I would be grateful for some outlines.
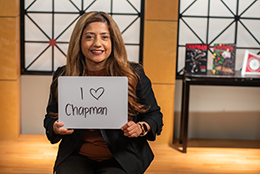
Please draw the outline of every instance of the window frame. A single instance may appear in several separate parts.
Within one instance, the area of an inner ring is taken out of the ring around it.
[[[26,55],[25,54],[25,43],[28,41],[25,41],[25,16],[29,16],[27,14],[33,13],[42,14],[52,14],[52,22],[55,14],[79,14],[79,15],[71,24],[75,22],[80,16],[86,12],[88,12],[88,8],[97,0],[92,0],[92,3],[85,9],[83,9],[83,6],[84,0],[81,0],[81,9],[77,12],[60,12],[54,11],[54,1],[56,0],[52,0],[52,11],[30,11],[26,10],[29,9],[32,4],[38,0],[31,1],[33,2],[25,9],[25,0],[21,0],[20,3],[20,14],[21,12],[20,19],[20,44],[21,66],[21,74],[30,75],[51,75],[55,71],[54,66],[54,46],[50,46],[50,45],[38,55],[31,63],[32,65],[41,55],[42,54],[47,50],[47,48],[52,47],[52,65],[51,71],[33,70],[29,70],[25,66]],[[113,0],[111,0],[110,13],[107,13],[113,17],[113,15],[137,15],[137,16],[134,21],[128,25],[124,31],[122,31],[122,33],[126,31],[136,20],[140,19],[140,30],[139,43],[135,44],[127,43],[125,43],[126,46],[131,45],[135,45],[139,46],[139,63],[143,65],[143,54],[144,32],[144,24],[145,4],[145,0],[141,0],[140,5],[140,12],[138,12],[129,0],[125,0],[136,10],[137,14],[129,13],[114,13],[112,9],[113,5]],[[41,43],[41,41],[30,41],[30,43]],[[53,22],[52,24],[52,30],[53,30],[54,26]],[[50,40],[54,37],[50,38],[47,38]],[[65,43],[68,45],[69,41]],[[66,53],[61,53],[65,55],[66,57]],[[72,0],[69,0],[69,1],[73,3]],[[54,32],[54,31],[52,31],[52,36]],[[61,52],[63,50],[61,50],[57,47]],[[43,43],[48,43],[47,41]],[[36,27],[40,28],[39,26]],[[35,25],[37,25],[36,22]]]

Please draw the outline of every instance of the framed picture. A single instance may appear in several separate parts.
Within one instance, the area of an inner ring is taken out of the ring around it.
[[[236,44],[214,44],[213,51],[213,63],[212,70],[213,74],[219,75],[230,74],[234,74],[235,70],[236,49]]]
[[[206,74],[207,72],[207,59],[208,49],[208,45],[204,44],[186,44],[186,48],[185,63],[185,73],[198,74]]]
[[[242,68],[241,75],[260,75],[260,55],[259,55],[252,53],[247,50],[245,52],[243,64]]]

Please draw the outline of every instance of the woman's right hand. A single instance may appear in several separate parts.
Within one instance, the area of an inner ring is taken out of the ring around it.
[[[60,128],[64,126],[64,123],[62,123],[58,122],[58,120],[54,122],[53,126],[53,130],[55,134],[65,135],[69,135],[73,133],[75,131],[72,129],[62,128]]]

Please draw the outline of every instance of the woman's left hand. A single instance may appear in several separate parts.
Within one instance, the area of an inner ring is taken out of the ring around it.
[[[126,136],[130,138],[137,137],[141,134],[142,130],[139,124],[136,123],[132,121],[127,122],[125,125],[124,124],[121,128],[122,131],[124,131],[124,136]]]

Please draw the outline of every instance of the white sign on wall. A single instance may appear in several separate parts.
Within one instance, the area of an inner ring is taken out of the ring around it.
[[[127,77],[72,77],[64,76],[58,78],[58,98],[59,118],[59,122],[64,123],[64,128],[83,129],[119,129],[127,122],[128,118],[128,81]]]

